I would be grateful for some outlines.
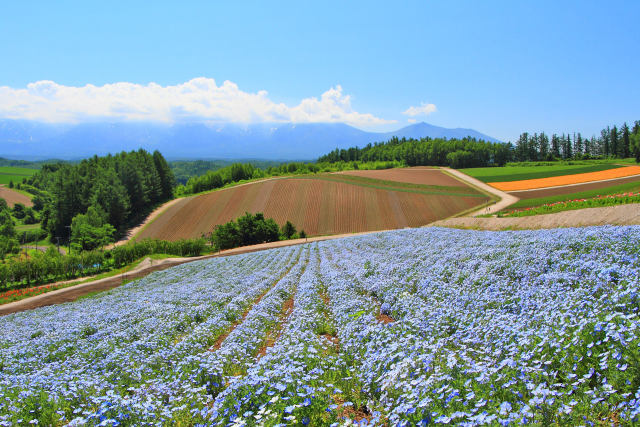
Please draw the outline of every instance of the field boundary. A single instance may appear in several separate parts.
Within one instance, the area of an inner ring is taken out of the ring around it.
[[[566,185],[587,183],[611,179],[621,178],[640,175],[640,166],[628,166],[602,171],[558,176],[515,181],[489,182],[488,184],[503,191],[512,192],[534,189],[539,189],[557,187]]]
[[[479,180],[454,169],[444,167],[440,169],[453,176],[482,191],[498,198],[498,203],[490,204],[482,208],[474,211],[475,208],[469,210],[470,212],[458,214],[457,217],[468,216],[476,216],[496,213],[501,210],[519,201],[519,198],[510,194],[490,186],[487,184]]]
[[[631,204],[570,210],[553,213],[519,217],[506,217],[502,218],[492,217],[487,218],[465,217],[450,218],[434,222],[430,226],[494,231],[509,230],[523,230],[594,226],[611,225],[640,225],[640,203]]]
[[[186,196],[178,197],[167,202],[157,208],[139,225],[128,232],[126,239],[122,239],[115,243],[114,246],[119,246],[125,244],[131,240],[136,239],[139,234],[159,217],[165,213],[168,208],[179,201],[204,195],[215,192],[229,190],[248,185],[280,179],[289,178],[289,176],[284,176],[282,177],[274,177],[256,180],[226,187],[209,190],[195,194],[191,194]]]
[[[524,193],[544,190],[548,190],[561,188],[565,188],[577,186],[584,186],[584,185],[615,181],[626,180],[631,178],[635,178],[640,177],[640,174],[631,175],[622,177],[599,180],[594,181],[582,182],[572,184],[568,184],[556,186],[537,188],[523,190],[519,190],[509,191],[509,194],[518,193]]]

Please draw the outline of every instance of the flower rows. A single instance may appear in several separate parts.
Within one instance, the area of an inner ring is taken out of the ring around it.
[[[640,166],[627,166],[601,171],[544,178],[505,182],[491,182],[487,184],[503,191],[517,191],[575,184],[613,179],[636,175],[640,175]]]
[[[0,318],[0,327],[6,332],[0,339],[0,425],[20,425],[34,420],[46,424],[82,424],[331,425],[358,424],[387,425],[456,424],[631,424],[640,418],[640,227],[593,227],[580,229],[492,232],[434,228],[394,231],[187,264],[158,273],[90,299]]]
[[[591,198],[576,199],[565,201],[560,201],[522,209],[514,210],[498,215],[504,217],[526,216],[542,214],[573,209],[582,209],[588,207],[594,207],[607,206],[632,203],[640,203],[640,192],[627,192],[611,195],[598,196]]]

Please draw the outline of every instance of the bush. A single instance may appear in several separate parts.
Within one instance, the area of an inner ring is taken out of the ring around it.
[[[251,214],[247,212],[236,220],[216,226],[211,235],[211,241],[217,250],[229,249],[237,247],[276,241],[283,239],[290,239],[296,237],[296,227],[289,221],[280,229],[275,221],[271,218],[265,219],[262,213]]]

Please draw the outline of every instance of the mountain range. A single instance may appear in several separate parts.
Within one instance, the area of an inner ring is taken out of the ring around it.
[[[411,138],[462,138],[467,136],[494,142],[498,140],[471,129],[449,129],[421,122],[387,133],[367,132],[342,123],[311,123],[297,124],[287,123],[246,125],[189,123],[171,124],[124,122],[111,123],[53,124],[21,120],[0,120],[0,156],[27,159],[59,158],[64,159],[78,159],[96,154],[100,155],[143,148],[152,151],[157,149],[168,159],[245,159],[312,160],[337,148],[346,148],[387,141],[393,136]]]

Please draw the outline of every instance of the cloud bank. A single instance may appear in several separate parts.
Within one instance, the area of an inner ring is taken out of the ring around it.
[[[201,77],[173,86],[163,86],[153,83],[145,85],[123,82],[98,86],[89,84],[82,87],[63,86],[52,81],[40,81],[28,84],[26,88],[17,89],[0,85],[0,117],[8,119],[23,119],[56,123],[74,123],[99,120],[122,121],[158,121],[171,123],[189,121],[245,123],[280,122],[306,123],[315,122],[340,122],[358,126],[372,126],[393,123],[397,121],[383,119],[368,113],[361,113],[353,110],[350,96],[343,94],[342,87],[338,85],[324,92],[319,98],[313,97],[303,99],[298,105],[290,106],[270,100],[266,91],[251,93],[243,91],[233,82],[227,81],[218,86],[214,79]]]
[[[420,103],[422,104],[419,106],[411,106],[401,114],[407,115],[411,117],[422,115],[428,115],[438,110],[434,104],[433,104]]]

